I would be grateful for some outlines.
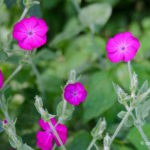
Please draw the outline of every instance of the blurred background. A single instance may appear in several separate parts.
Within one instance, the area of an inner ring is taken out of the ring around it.
[[[132,63],[133,70],[138,74],[139,82],[139,86],[146,80],[150,81],[150,10],[150,0],[62,0],[40,0],[41,4],[33,6],[26,16],[34,16],[44,18],[49,27],[47,44],[41,48],[37,50],[33,58],[34,63],[40,71],[41,85],[37,80],[31,66],[27,64],[24,67],[10,83],[5,95],[9,98],[9,112],[12,118],[17,118],[17,122],[16,126],[18,135],[22,136],[23,140],[36,149],[36,132],[40,129],[38,125],[38,121],[40,117],[34,106],[34,98],[37,94],[43,97],[44,102],[44,106],[52,114],[56,114],[56,108],[62,97],[62,89],[67,80],[69,71],[75,69],[80,80],[85,86],[88,92],[87,98],[85,102],[75,109],[72,119],[66,123],[68,128],[68,138],[66,146],[68,150],[85,150],[92,138],[90,132],[100,117],[105,117],[107,122],[107,132],[112,135],[120,121],[117,115],[124,107],[118,103],[116,94],[113,88],[112,82],[119,83],[128,93],[129,89],[129,77],[126,63],[112,64],[107,58],[105,47],[108,38],[119,32],[127,31],[131,31],[133,35],[139,38],[141,45],[140,49]],[[0,67],[6,80],[16,67],[24,55],[24,51],[20,49],[15,41],[9,41],[13,26],[18,20],[23,12],[24,6],[22,0],[4,0],[4,2],[0,1]],[[128,127],[123,128],[114,142],[112,146],[112,150],[146,150],[144,143],[136,129],[129,122]],[[0,134],[0,150],[12,150],[7,136],[4,132]],[[144,129],[150,140],[150,117],[148,117]],[[5,119],[0,111],[0,120]],[[102,147],[102,139],[98,143],[99,147]]]

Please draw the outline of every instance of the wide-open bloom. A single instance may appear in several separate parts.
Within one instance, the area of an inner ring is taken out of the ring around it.
[[[53,138],[55,141],[57,146],[60,146],[60,144],[57,139],[50,126],[48,122],[44,122],[44,120],[40,119],[39,122],[40,127],[44,130],[42,131],[38,131],[37,134],[37,146],[42,150],[51,150],[53,146]],[[55,118],[51,118],[50,120],[52,124],[57,132],[63,144],[67,143],[66,142],[67,136],[67,127],[65,125],[58,123],[57,125],[57,122]]]
[[[0,88],[4,87],[3,86],[3,76],[1,70],[0,71]]]
[[[117,63],[122,61],[127,62],[133,59],[135,56],[140,46],[140,44],[137,38],[132,35],[132,33],[128,32],[122,32],[124,33],[119,33],[114,36],[114,37],[109,39],[106,46],[106,52],[107,50],[109,60],[114,63]]]
[[[66,101],[72,105],[76,106],[85,101],[87,94],[87,93],[84,87],[80,82],[75,82],[77,83],[69,84],[67,85],[64,90],[64,97]]]
[[[20,47],[21,48],[25,50],[32,50],[36,48],[38,48],[45,44],[47,40],[47,38],[46,34],[48,30],[48,27],[43,19],[37,18],[36,18],[33,16],[29,18],[25,18],[15,24],[13,30],[13,38],[17,40]]]

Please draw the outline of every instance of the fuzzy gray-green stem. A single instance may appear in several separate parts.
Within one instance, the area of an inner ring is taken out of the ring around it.
[[[91,149],[94,145],[96,141],[97,140],[93,138],[93,139],[89,145],[87,149],[87,150],[91,150]]]

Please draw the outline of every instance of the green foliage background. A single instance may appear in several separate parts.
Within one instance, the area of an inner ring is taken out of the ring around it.
[[[13,118],[17,118],[17,133],[23,137],[23,140],[36,149],[36,131],[39,130],[38,122],[39,116],[34,106],[34,98],[36,94],[41,95],[40,90],[42,88],[44,92],[44,104],[51,114],[55,114],[57,105],[61,101],[62,88],[67,80],[68,74],[71,69],[76,69],[77,73],[80,77],[80,81],[85,84],[88,94],[86,101],[75,109],[72,119],[66,123],[68,128],[68,140],[66,145],[68,150],[85,150],[92,138],[90,132],[95,125],[100,116],[105,117],[107,122],[107,131],[112,134],[120,120],[116,115],[124,108],[118,102],[112,84],[113,81],[123,86],[127,92],[129,89],[129,77],[126,63],[113,64],[108,61],[105,49],[107,39],[118,32],[131,31],[134,35],[138,37],[141,43],[141,47],[136,57],[132,62],[133,68],[139,76],[140,85],[146,79],[150,81],[150,22],[150,15],[149,10],[150,4],[150,0],[76,0],[76,4],[71,0],[41,0],[41,5],[32,7],[27,16],[33,15],[45,19],[49,27],[47,44],[43,47],[37,50],[37,54],[32,58],[40,72],[41,79],[43,84],[39,87],[31,66],[25,65],[22,71],[11,81],[7,90],[6,96],[10,98],[9,105],[9,110],[10,114]],[[24,51],[20,50],[15,41],[9,43],[7,37],[8,33],[12,32],[13,26],[20,16],[23,10],[23,3],[19,0],[4,0],[4,4],[0,6],[0,67],[6,80],[16,67],[20,60],[24,56]],[[112,146],[112,150],[144,150],[146,149],[139,134],[135,128],[123,128],[114,142]],[[0,133],[0,150],[10,150],[12,149],[8,143],[8,139],[6,133]],[[150,116],[144,128],[150,140]],[[3,120],[4,118],[0,111],[0,119]],[[102,147],[102,141],[100,141],[98,146]]]

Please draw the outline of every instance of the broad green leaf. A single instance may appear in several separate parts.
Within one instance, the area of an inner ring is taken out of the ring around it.
[[[24,144],[17,150],[33,150],[31,147],[26,144]]]
[[[37,53],[33,59],[34,62],[36,63],[40,63],[40,64],[44,61],[49,61],[54,59],[55,57],[56,59],[56,54],[54,53],[49,49],[42,49],[41,51]]]
[[[66,25],[64,29],[61,33],[56,35],[50,44],[50,46],[54,46],[56,47],[60,46],[57,44],[61,44],[62,42],[62,45],[64,41],[69,40],[78,34],[83,30],[83,26],[81,25],[77,19],[78,18],[72,18]]]
[[[0,7],[3,5],[4,1],[5,0],[0,0]]]
[[[150,50],[149,52],[150,47],[149,43],[147,41],[148,38],[149,40],[150,36],[150,32],[145,31],[140,37],[139,39],[140,41],[140,45],[141,45],[138,53],[137,54],[137,55],[140,59],[145,58],[149,58],[150,56]]]
[[[117,4],[120,0],[85,0],[88,2],[106,2],[112,5],[113,6]]]
[[[142,20],[142,25],[145,30],[149,30],[150,28],[150,17],[147,17]]]
[[[67,140],[67,145],[66,143],[67,147],[67,150],[86,150],[91,140],[92,140],[91,137],[88,132],[84,131],[81,131],[77,133],[72,136]]]
[[[115,93],[113,89],[112,80],[113,82],[112,74],[108,73],[110,72],[105,72],[101,71],[103,72],[98,72],[92,75],[90,75],[89,81],[87,84],[87,94],[88,92],[87,98],[83,105],[84,105],[84,121],[88,121],[99,116],[111,107],[115,103],[117,98],[116,99]]]
[[[98,59],[98,53],[105,54],[105,41],[100,37],[96,36],[94,37],[95,43],[93,43],[92,40],[91,35],[89,34],[85,34],[87,35],[80,36],[72,42],[71,42],[66,50],[65,57],[66,61],[66,65],[67,73],[71,69],[73,68],[80,72],[89,67],[92,63]],[[95,50],[95,44],[98,48],[98,51]]]
[[[126,139],[130,142],[135,146],[137,150],[147,150],[146,144],[143,140],[140,134],[136,128],[135,127],[131,129],[128,134],[126,138]],[[149,133],[150,129],[150,125],[148,124],[146,124],[143,128],[144,132],[148,138],[149,140],[150,138],[150,131]],[[149,144],[150,144],[150,143],[146,143]]]
[[[35,5],[31,7],[29,11],[29,15],[32,16],[41,17],[41,12],[40,5]]]
[[[51,1],[47,0],[43,0],[41,4],[45,9],[51,9],[57,5],[60,1],[61,0],[55,0],[53,1],[49,0]]]
[[[139,37],[141,34],[141,29],[139,24],[137,23],[139,22],[132,22],[129,27],[130,33],[131,31],[133,35],[137,37]]]
[[[101,25],[101,26],[105,24],[108,20],[111,15],[112,9],[110,5],[108,4],[110,3],[95,3],[93,4],[92,4],[81,9],[80,13],[79,14],[79,18],[81,22],[84,26],[91,26],[93,24]]]
[[[48,70],[44,71],[41,75],[41,77],[42,85],[45,91],[57,93],[57,92],[61,91],[61,88],[60,88],[62,84],[62,80],[53,74],[52,74],[50,70]]]

